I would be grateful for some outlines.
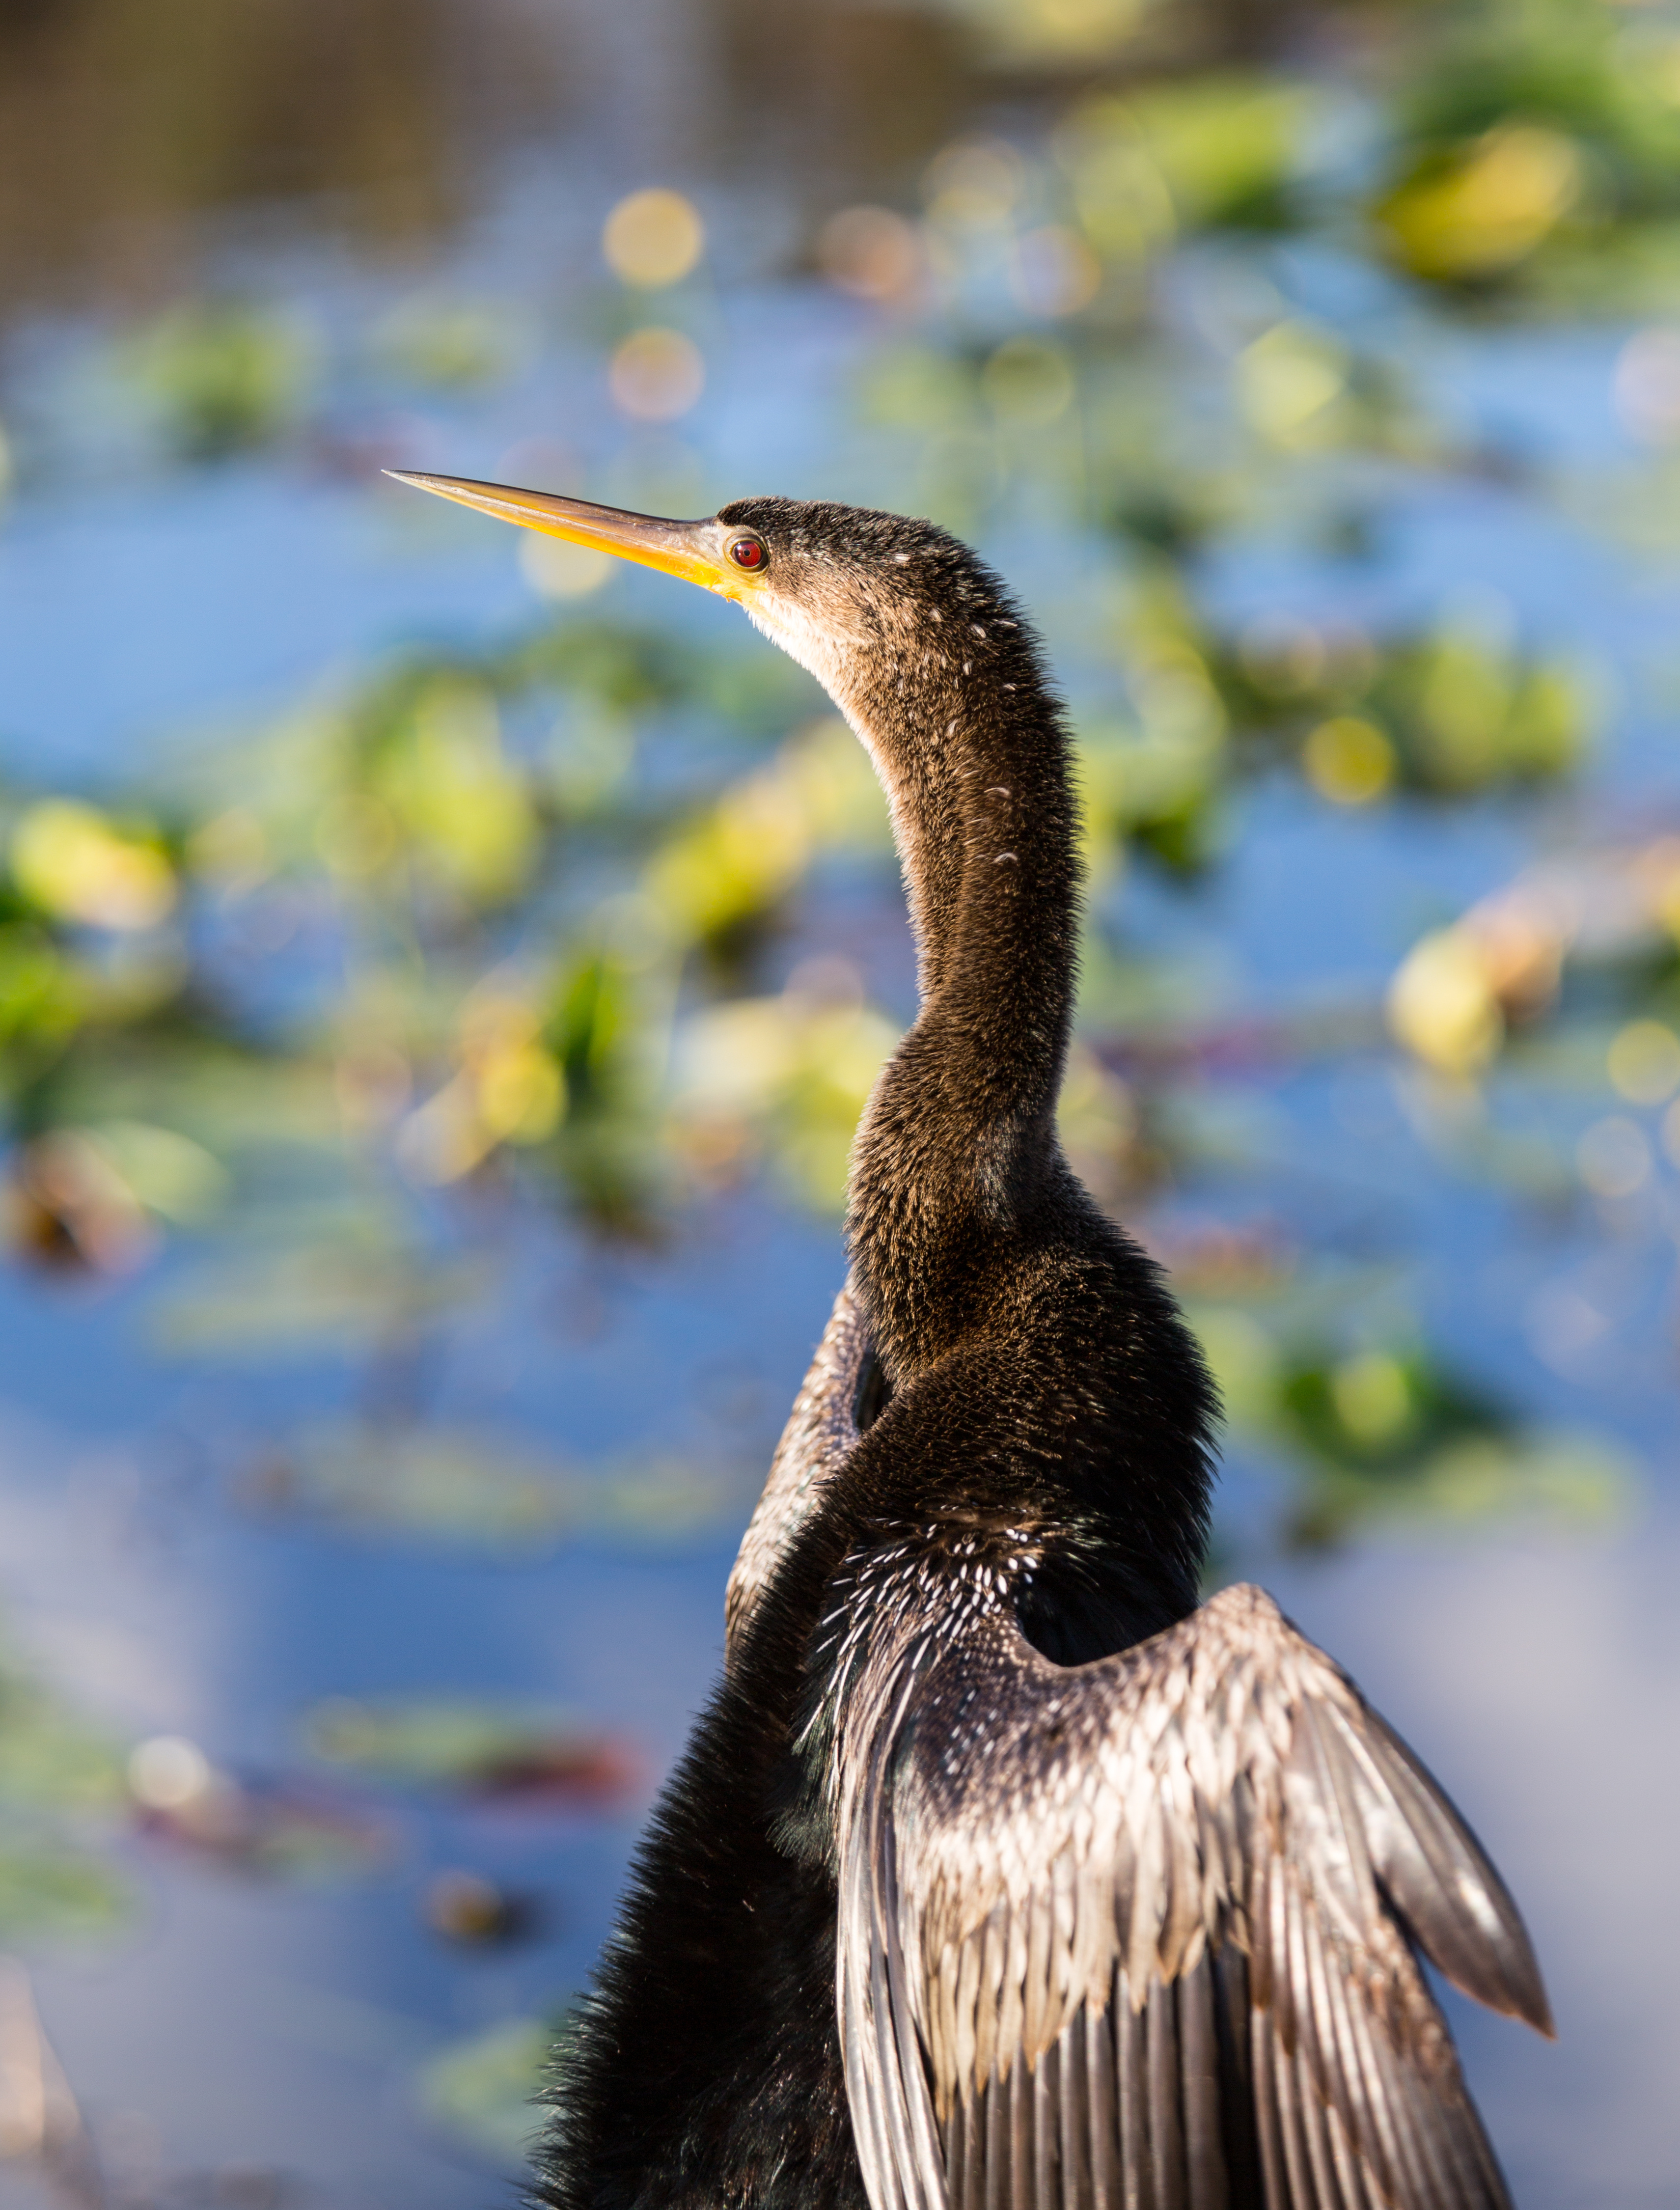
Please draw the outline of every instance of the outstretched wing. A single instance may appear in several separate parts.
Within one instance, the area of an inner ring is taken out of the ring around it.
[[[1508,2198],[1416,1953],[1492,2008],[1552,2030],[1538,1971],[1514,1905],[1469,1831],[1429,1775],[1338,1669],[1253,1587],[1236,1587],[1133,1650],[1073,1670],[1044,1660],[1008,1617],[990,1613],[930,1664],[909,1649],[849,1700],[840,1754],[839,2015],[855,2133],[873,2210],[1502,2210]]]

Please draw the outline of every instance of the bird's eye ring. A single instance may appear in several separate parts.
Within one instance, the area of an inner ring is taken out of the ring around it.
[[[752,537],[743,536],[731,541],[728,548],[729,557],[734,563],[743,569],[757,571],[767,564],[767,552],[761,541]]]

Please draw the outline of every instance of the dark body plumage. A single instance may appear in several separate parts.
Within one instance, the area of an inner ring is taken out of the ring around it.
[[[1212,2210],[1241,2204],[1463,2210],[1506,2201],[1415,1951],[1496,2005],[1546,2025],[1544,1995],[1514,1910],[1461,1823],[1350,1685],[1254,1591],[1230,1591],[1198,1612],[1215,1405],[1205,1366],[1154,1266],[1071,1174],[1054,1132],[1073,978],[1079,872],[1065,733],[1030,636],[1001,586],[966,549],[924,522],[758,499],[718,517],[763,542],[769,569],[752,617],[820,677],[871,751],[890,797],[919,946],[922,1008],[867,1108],[854,1155],[849,1223],[851,1270],[731,1579],[726,1671],[656,1813],[595,1990],[563,2053],[540,2191],[557,2210]]]

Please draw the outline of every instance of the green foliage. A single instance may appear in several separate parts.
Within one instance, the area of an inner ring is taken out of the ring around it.
[[[80,1942],[105,1935],[122,1926],[130,1907],[127,1890],[100,1851],[124,1803],[121,1766],[113,1745],[56,1698],[12,1657],[0,1658],[0,1941],[11,1947],[68,1939]]]
[[[510,375],[527,349],[517,317],[502,305],[424,293],[407,300],[386,315],[373,333],[371,349],[377,363],[399,378],[424,388],[469,391],[496,384]]]
[[[733,1484],[715,1470],[665,1457],[586,1472],[561,1464],[505,1436],[433,1426],[408,1429],[384,1423],[326,1426],[300,1433],[254,1465],[245,1488],[248,1501],[263,1511],[316,1515],[349,1531],[444,1543],[500,1553],[529,1555],[566,1536],[588,1535],[619,1542],[681,1538],[716,1521],[730,1501]]]
[[[432,2122],[507,2170],[523,2167],[543,2116],[535,2101],[546,2081],[555,2030],[552,2020],[521,2017],[500,2023],[450,2045],[429,2061],[420,2075],[421,2104]]]
[[[1320,631],[1302,622],[1256,631],[1215,655],[1214,671],[1239,736],[1265,750],[1294,750],[1310,783],[1335,803],[1366,805],[1399,790],[1445,798],[1556,782],[1582,765],[1594,732],[1597,702],[1581,669],[1568,660],[1519,652],[1502,632],[1498,618],[1481,621],[1472,611],[1420,634],[1379,642],[1353,630]]]
[[[1269,1283],[1256,1305],[1198,1307],[1195,1319],[1235,1428],[1294,1476],[1280,1532],[1293,1548],[1326,1549],[1345,1542],[1362,1524],[1429,1521],[1460,1525],[1513,1514],[1576,1525],[1602,1523],[1625,1512],[1635,1482],[1625,1455],[1598,1436],[1520,1426],[1509,1409],[1437,1358],[1413,1335],[1364,1342],[1324,1336]]]
[[[157,414],[166,440],[183,459],[213,461],[270,441],[294,425],[305,409],[317,367],[317,348],[311,331],[287,313],[232,301],[207,301],[175,307],[132,335],[121,349],[118,365]]]
[[[1273,228],[1290,220],[1290,189],[1301,174],[1326,102],[1311,85],[1258,76],[1217,74],[1150,88],[1120,106],[1113,118],[1116,137],[1130,135],[1158,170],[1168,189],[1181,229],[1192,232],[1206,227]]]
[[[1636,270],[1641,233],[1654,230],[1667,257],[1675,251],[1670,225],[1680,210],[1680,31],[1665,8],[1634,12],[1587,0],[1472,0],[1436,9],[1414,74],[1394,103],[1393,179],[1372,209],[1379,239],[1413,274],[1445,285],[1473,287],[1523,282],[1602,295],[1604,269],[1595,283],[1589,257]]]

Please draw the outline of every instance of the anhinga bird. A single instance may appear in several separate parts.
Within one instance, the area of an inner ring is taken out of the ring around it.
[[[1200,1602],[1216,1402],[1201,1357],[1156,1268],[1072,1174],[1055,1132],[1073,981],[1079,879],[1067,734],[1034,640],[1006,590],[970,551],[928,522],[834,505],[752,498],[688,523],[433,475],[402,479],[511,522],[678,574],[728,597],[821,682],[868,750],[888,795],[919,949],[920,1014],[873,1089],[852,1156],[849,1277],[789,1422],[728,1585],[726,1670],[650,1825],[619,1926],[563,2063],[540,2193],[560,2210],[1495,2210],[1508,2200],[1420,1959],[1492,2007],[1551,2031],[1539,1974],[1514,1904],[1463,1821],[1349,1680],[1253,1586]]]

